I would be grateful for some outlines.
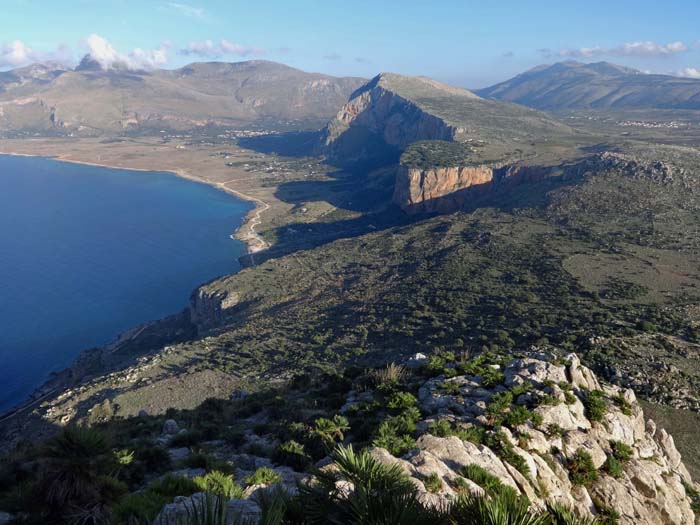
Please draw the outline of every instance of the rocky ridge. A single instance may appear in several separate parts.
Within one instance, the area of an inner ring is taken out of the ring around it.
[[[548,502],[560,502],[586,515],[596,516],[614,509],[618,513],[620,524],[693,524],[694,515],[686,488],[694,486],[671,436],[652,421],[646,421],[632,390],[601,384],[594,374],[572,354],[561,365],[539,358],[516,359],[503,368],[504,384],[492,389],[484,388],[479,380],[471,376],[439,377],[430,380],[419,390],[422,409],[434,414],[422,423],[427,432],[417,440],[417,447],[402,458],[394,458],[386,449],[374,448],[373,455],[383,463],[399,465],[413,480],[426,499],[436,505],[444,504],[456,496],[465,484],[470,492],[483,496],[485,488],[469,480],[458,481],[470,465],[477,465],[541,507]],[[529,384],[532,389],[520,394],[506,411],[511,412],[529,404],[541,392],[547,396],[547,402],[533,409],[538,423],[527,422],[510,427],[503,426],[497,431],[502,442],[497,447],[477,444],[452,436],[439,437],[430,430],[442,427],[435,422],[446,421],[449,425],[488,426],[494,415],[489,408],[496,395]],[[600,420],[592,419],[586,398],[593,392],[601,392],[607,406]],[[578,481],[576,469],[583,452],[590,457],[592,469],[597,473],[584,482]],[[441,489],[428,491],[425,481],[435,474],[441,480]],[[509,450],[523,459],[518,468],[504,458],[503,450]],[[623,456],[622,472],[614,471],[609,465],[615,456]]]
[[[384,465],[399,465],[415,486],[424,505],[445,508],[461,494],[469,493],[478,497],[491,497],[495,490],[510,490],[526,497],[536,509],[558,502],[584,516],[612,519],[623,525],[694,524],[695,487],[670,434],[645,417],[632,390],[602,384],[591,370],[582,365],[574,353],[562,360],[549,355],[513,359],[505,365],[487,365],[501,375],[502,383],[493,385],[482,377],[467,375],[436,376],[424,382],[417,393],[422,414],[428,414],[417,424],[420,436],[411,451],[398,458],[385,449],[377,446],[369,450],[373,458]],[[261,516],[260,500],[268,491],[281,489],[293,496],[299,495],[298,484],[315,484],[314,476],[272,463],[268,458],[229,452],[221,442],[208,444],[217,456],[236,466],[235,479],[242,479],[259,467],[274,469],[279,476],[277,483],[249,486],[241,496],[225,503],[229,523],[243,515],[254,522]],[[178,497],[161,512],[155,523],[167,525],[187,516],[195,506],[204,507],[205,494],[198,493],[188,497]],[[373,402],[373,393],[352,390],[341,412],[350,413],[360,404]],[[248,431],[245,439],[259,448],[275,447],[274,442]],[[164,442],[183,432],[173,420],[164,425]],[[331,473],[336,468],[329,457],[319,461],[316,466]],[[418,367],[425,366],[426,356],[418,356],[407,364]],[[178,459],[191,453],[188,449],[170,449]],[[345,481],[339,489],[349,495],[355,489]],[[251,422],[264,420],[264,414],[252,415]],[[465,435],[475,436],[478,428],[483,439],[467,439]],[[515,415],[530,410],[527,421]],[[199,470],[180,474],[185,476],[201,475]]]

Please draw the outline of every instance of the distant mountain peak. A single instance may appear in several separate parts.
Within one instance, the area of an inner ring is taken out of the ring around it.
[[[498,84],[476,91],[481,97],[517,103],[537,109],[553,110],[572,109],[643,108],[683,109],[700,109],[700,81],[666,75],[647,75],[638,70],[604,61],[588,63],[576,61],[564,61],[553,64],[539,66]]]
[[[86,54],[75,69],[75,71],[103,71],[104,69],[103,65],[89,54]]]

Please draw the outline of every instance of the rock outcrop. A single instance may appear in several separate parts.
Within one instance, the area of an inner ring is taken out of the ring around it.
[[[543,506],[549,502],[558,502],[589,516],[611,513],[619,513],[619,523],[629,525],[694,524],[694,515],[686,488],[694,486],[670,435],[646,419],[632,391],[610,386],[603,386],[589,369],[581,365],[577,356],[572,353],[562,365],[543,359],[516,359],[503,368],[504,383],[493,388],[484,388],[477,377],[459,376],[448,379],[442,376],[429,380],[419,391],[423,411],[434,414],[421,424],[428,431],[417,440],[417,447],[401,459],[380,448],[372,450],[374,457],[386,464],[398,464],[414,481],[424,500],[437,505],[448,501],[466,488],[474,494],[483,495],[488,489],[465,475],[465,469],[474,465],[497,477],[501,484],[527,496],[534,505]],[[509,411],[532,405],[533,397],[544,395],[545,402],[537,403],[532,420],[508,428],[507,424],[493,427],[491,404],[496,394],[517,392]],[[485,428],[485,444],[466,441],[455,435],[439,437],[430,432],[440,420],[452,424]],[[590,460],[588,479],[576,478],[577,460],[583,452]],[[599,396],[605,408],[594,417],[587,402],[591,395]],[[441,483],[441,489],[428,491],[423,482],[437,475]],[[494,446],[502,438],[504,445]],[[513,454],[521,458],[515,462]]]
[[[408,213],[448,213],[464,206],[469,200],[504,186],[511,186],[524,182],[533,182],[545,178],[553,169],[539,166],[501,165],[496,164],[455,167],[415,168],[401,165],[397,170],[393,201]]]
[[[329,123],[324,131],[323,142],[330,157],[344,162],[365,160],[382,154],[387,150],[400,151],[406,148],[411,143],[422,140],[454,140],[461,130],[435,115],[424,110],[411,100],[401,95],[391,87],[400,75],[380,74],[362,88],[355,92],[348,103],[343,106],[334,120]],[[477,97],[469,92],[462,90],[465,98]],[[385,148],[378,147],[378,143]]]

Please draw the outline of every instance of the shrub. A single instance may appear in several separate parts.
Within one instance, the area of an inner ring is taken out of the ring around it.
[[[428,428],[428,432],[433,435],[437,437],[447,437],[453,435],[453,431],[449,420],[438,420],[431,422]]]
[[[503,492],[512,491],[515,495],[515,491],[512,487],[503,485],[499,478],[480,466],[475,464],[471,464],[462,468],[460,472],[461,475],[479,485],[489,495],[495,495]]]
[[[387,407],[391,410],[397,411],[401,411],[409,408],[414,407],[418,404],[418,401],[414,395],[408,392],[396,392],[391,395],[387,403]]]
[[[432,473],[424,479],[423,483],[425,487],[428,492],[435,493],[439,493],[443,488],[443,483],[441,479],[437,473]]]
[[[152,523],[164,505],[171,503],[175,496],[189,496],[200,490],[199,486],[193,481],[187,478],[168,475],[163,478],[155,481],[148,485],[144,491],[129,494],[112,508],[112,521],[116,523]]]
[[[371,376],[377,389],[388,392],[396,388],[403,380],[407,374],[406,367],[392,363],[383,368],[378,369],[371,371]]]
[[[633,456],[633,449],[629,446],[619,441],[610,440],[610,445],[613,456],[618,460],[622,462],[629,461]]]
[[[273,457],[274,461],[291,467],[298,471],[302,470],[310,463],[311,459],[305,450],[303,445],[294,440],[290,440],[279,445]]]
[[[512,406],[509,411],[504,414],[503,419],[503,424],[509,427],[513,428],[523,424],[530,419],[532,414],[526,407],[522,406]]]
[[[545,432],[548,437],[555,437],[555,436],[559,437],[563,436],[566,432],[564,428],[559,425],[555,423],[551,423],[546,428]]]
[[[480,376],[481,378],[482,386],[485,388],[492,388],[503,383],[505,380],[505,376],[502,372],[495,368],[491,366],[486,366],[483,370]]]
[[[212,471],[203,476],[194,477],[193,481],[202,491],[214,494],[224,499],[229,500],[243,497],[243,490],[234,480],[232,475],[223,473],[219,471]]]
[[[460,495],[453,505],[450,511],[450,523],[509,525],[513,524],[534,525],[544,525],[548,523],[547,517],[531,509],[528,499],[518,495],[513,491],[505,491],[488,498],[469,495]]]
[[[313,429],[311,433],[321,439],[324,444],[330,446],[337,440],[343,441],[344,437],[344,433],[350,428],[348,419],[344,416],[340,415],[335,415],[332,419],[324,418],[319,418],[315,420]]]
[[[171,467],[171,459],[167,451],[161,446],[146,445],[146,446],[137,447],[135,451],[135,461],[144,467],[146,471],[158,473],[159,472],[163,472]]]
[[[594,497],[593,502],[596,507],[597,511],[597,516],[596,516],[598,524],[603,525],[616,525],[619,523],[620,515],[614,508],[606,505],[603,502]]]
[[[616,457],[612,456],[607,456],[606,460],[602,468],[606,472],[612,477],[618,479],[622,477],[624,472],[622,464]]]
[[[695,513],[700,512],[700,492],[691,484],[685,481],[682,482],[682,483],[686,492],[686,494],[691,501],[691,507]]]
[[[627,416],[632,416],[632,407],[630,403],[626,401],[623,395],[618,395],[613,397],[613,401],[623,414]]]
[[[245,479],[245,484],[249,486],[254,485],[269,485],[280,482],[282,479],[280,474],[276,471],[267,467],[259,468],[252,474]]]
[[[607,410],[607,404],[603,392],[599,390],[587,391],[583,401],[586,416],[590,421],[601,422]]]
[[[430,523],[431,513],[419,502],[416,488],[402,469],[397,465],[388,466],[378,462],[367,451],[355,452],[352,446],[344,447],[337,447],[332,456],[336,468],[317,472],[315,483],[300,486],[300,498],[306,523]],[[348,496],[337,490],[337,482],[352,482],[354,489]]]
[[[225,431],[223,435],[223,440],[227,443],[235,447],[239,447],[245,444],[246,440],[245,433],[242,429],[238,428],[232,428]]]
[[[522,474],[526,477],[528,476],[530,471],[527,463],[524,458],[514,451],[514,447],[505,434],[501,432],[497,432],[487,435],[485,441],[486,445],[493,449],[498,456],[503,460],[506,461],[518,470]]]
[[[170,444],[171,447],[190,447],[198,444],[202,439],[202,433],[198,431],[194,430],[188,430],[188,431],[179,433],[172,437]]]
[[[411,435],[407,434],[399,434],[399,430],[394,422],[387,420],[380,425],[372,442],[373,446],[385,448],[393,455],[397,457],[402,456],[411,449],[415,447],[415,441]]]
[[[191,454],[183,461],[183,465],[187,468],[201,468],[210,471],[217,470],[229,474],[233,473],[233,469],[232,465],[209,454],[201,452],[198,452]]]
[[[444,393],[448,395],[452,395],[454,396],[459,395],[460,391],[460,385],[456,382],[452,381],[448,381],[440,384],[440,390]]]
[[[593,462],[591,455],[586,451],[582,449],[578,449],[574,455],[567,461],[567,468],[568,468],[571,481],[576,485],[588,486],[589,485],[598,479],[598,474]]]

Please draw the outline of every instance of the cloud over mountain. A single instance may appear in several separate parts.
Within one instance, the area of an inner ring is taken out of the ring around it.
[[[126,54],[120,53],[104,38],[96,34],[91,34],[86,40],[86,44],[89,50],[89,54],[92,59],[99,63],[103,69],[112,69],[116,67],[130,69],[152,69],[166,64],[168,60],[167,55],[167,46],[164,45],[157,49],[153,50],[144,50],[140,48],[136,48]]]
[[[643,57],[664,57],[688,51],[689,47],[683,41],[678,41],[662,44],[652,41],[638,41],[624,43],[614,47],[603,47],[599,46],[575,48],[563,48],[556,51],[549,49],[539,50],[542,54],[548,57],[589,58],[604,56],[615,56],[620,57],[624,56]]]
[[[55,50],[48,52],[41,52],[29,47],[22,40],[15,40],[0,45],[0,68],[17,67],[27,65],[33,62],[45,62],[49,61],[56,62],[71,62],[73,57],[71,52],[66,46],[60,45]]]
[[[225,39],[215,42],[209,39],[202,41],[194,41],[189,43],[186,47],[179,50],[178,53],[185,56],[193,56],[205,58],[216,58],[228,55],[243,57],[254,55],[260,55],[264,53],[264,49],[241,45]]]

